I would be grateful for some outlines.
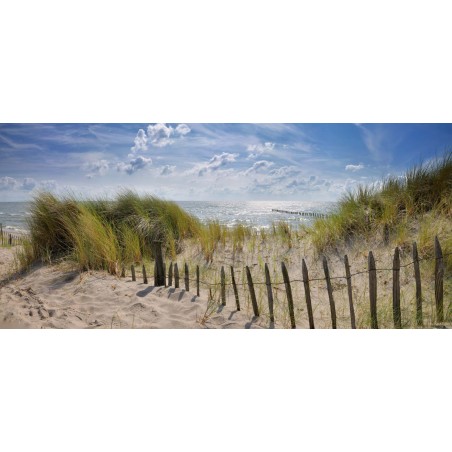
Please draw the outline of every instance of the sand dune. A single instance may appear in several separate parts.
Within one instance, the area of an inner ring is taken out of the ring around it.
[[[182,289],[156,287],[126,278],[119,279],[104,272],[90,272],[82,273],[60,266],[39,266],[30,271],[27,275],[4,283],[0,288],[0,327],[5,328],[187,328],[268,328],[268,324],[262,319],[257,319],[228,307],[209,304],[206,300]],[[8,263],[12,262],[9,255]]]

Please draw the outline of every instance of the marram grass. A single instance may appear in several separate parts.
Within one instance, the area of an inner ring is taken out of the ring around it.
[[[410,225],[420,224],[422,232],[422,243],[433,243],[435,234],[442,228],[441,224],[446,221],[450,225],[452,214],[452,152],[447,152],[443,157],[409,169],[402,177],[388,177],[382,183],[380,188],[361,186],[354,192],[349,192],[342,197],[335,213],[326,218],[317,220],[309,231],[313,242],[319,252],[323,252],[329,248],[354,238],[366,238],[380,236],[382,228],[387,225],[399,243],[408,239]]]
[[[172,256],[181,248],[183,239],[199,236],[201,227],[198,220],[184,211],[175,203],[147,195],[141,196],[128,190],[120,192],[114,200],[99,199],[95,200],[80,200],[70,195],[58,197],[46,192],[37,194],[31,204],[29,221],[30,243],[23,251],[20,262],[29,263],[37,259],[47,262],[60,258],[70,258],[77,262],[81,270],[94,269],[104,269],[116,275],[123,265],[152,258],[153,242],[159,240]]]

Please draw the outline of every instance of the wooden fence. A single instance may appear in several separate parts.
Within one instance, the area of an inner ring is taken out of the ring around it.
[[[246,280],[241,283],[236,281],[234,268],[230,265],[230,279],[226,282],[226,273],[223,265],[220,270],[220,280],[216,282],[208,282],[200,280],[200,272],[199,265],[196,266],[196,278],[191,278],[189,267],[185,262],[183,278],[186,292],[190,290],[190,282],[194,283],[196,288],[196,295],[199,296],[201,285],[210,291],[214,288],[219,289],[219,300],[221,305],[226,305],[226,286],[232,286],[236,310],[240,311],[241,307],[238,287],[242,286],[243,290],[247,290],[251,303],[253,314],[257,317],[261,316],[256,294],[255,286],[262,285],[266,286],[267,299],[270,322],[275,322],[274,309],[274,291],[277,285],[284,285],[291,328],[297,328],[294,310],[294,301],[292,293],[292,284],[296,282],[303,283],[305,304],[310,328],[315,329],[312,295],[310,284],[315,281],[324,281],[328,297],[332,329],[337,328],[336,306],[332,280],[341,279],[345,280],[347,287],[350,328],[357,328],[355,309],[352,287],[352,279],[358,275],[363,274],[368,274],[368,294],[370,310],[370,327],[378,329],[378,313],[377,294],[378,290],[377,273],[383,271],[392,272],[392,316],[394,328],[402,329],[400,270],[405,267],[413,267],[413,279],[415,286],[415,295],[416,325],[421,328],[424,324],[423,311],[423,300],[420,265],[420,261],[435,260],[434,285],[435,319],[437,323],[443,323],[445,319],[444,310],[444,283],[445,267],[444,258],[452,253],[443,255],[439,240],[436,236],[434,247],[434,256],[422,258],[418,257],[417,244],[413,242],[412,259],[409,263],[401,264],[399,247],[395,247],[391,268],[377,268],[373,252],[369,252],[366,270],[351,273],[348,256],[344,255],[344,268],[345,274],[341,276],[331,276],[326,256],[322,260],[324,277],[318,278],[310,278],[306,262],[302,258],[302,279],[290,279],[288,270],[284,262],[281,263],[282,282],[272,283],[268,267],[265,263],[265,281],[254,282],[250,268],[246,265],[245,270]],[[157,285],[173,286],[179,289],[179,272],[177,262],[170,262],[169,266],[168,281],[166,277],[166,267],[163,261],[162,253],[158,253],[154,269],[158,267],[162,268],[163,275]],[[132,279],[136,281],[134,265],[132,266]],[[143,280],[147,283],[146,273],[143,266]],[[448,310],[452,307],[449,299]]]
[[[0,224],[0,246],[16,246],[22,244],[23,240],[23,236],[9,233],[3,230],[3,226],[4,225]]]

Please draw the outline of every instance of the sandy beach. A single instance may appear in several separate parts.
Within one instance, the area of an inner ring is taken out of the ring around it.
[[[82,273],[72,269],[66,264],[49,266],[36,266],[26,275],[1,284],[0,289],[0,328],[182,328],[186,329],[199,328],[268,328],[264,321],[227,307],[209,307],[206,299],[181,289],[157,287],[146,285],[139,281],[133,282],[130,277],[121,279],[103,272],[93,271]],[[2,280],[10,273],[13,260],[13,249],[0,249],[0,273]]]

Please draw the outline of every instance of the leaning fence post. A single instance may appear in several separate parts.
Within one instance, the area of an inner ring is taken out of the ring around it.
[[[423,326],[422,300],[422,296],[421,281],[420,273],[419,260],[417,246],[416,242],[414,242],[412,251],[413,255],[414,271],[416,286],[416,320],[417,326]]]
[[[331,284],[329,271],[328,264],[326,257],[324,255],[323,260],[323,265],[326,282],[327,286],[327,290],[329,299],[331,315],[332,324],[332,328],[335,329],[337,328],[336,320],[336,312],[332,286]]]
[[[135,268],[135,267],[132,263],[131,268],[132,281],[136,281]]]
[[[444,267],[443,256],[441,247],[437,235],[435,238],[435,296],[436,312],[437,322],[444,322],[443,305],[443,287]]]
[[[189,289],[189,270],[188,265],[189,264],[185,263],[184,268],[184,277],[185,289],[188,293]]]
[[[309,277],[307,266],[304,259],[302,259],[302,275],[306,300],[308,316],[309,321],[310,329],[314,329],[315,328],[314,323],[314,321],[312,305],[310,292]]]
[[[259,316],[259,311],[256,298],[254,287],[250,271],[248,266],[246,266],[246,273],[249,291],[250,293],[253,310],[255,316]]]
[[[200,274],[199,265],[197,265],[196,268],[196,291],[198,298],[200,295]]]
[[[353,295],[352,291],[351,278],[350,267],[347,254],[346,256],[345,254],[344,259],[344,260],[346,275],[348,293],[349,303],[350,313],[351,323],[351,327],[352,329],[356,329],[356,322],[354,309],[353,302]]]
[[[396,246],[393,261],[393,313],[394,327],[399,329],[402,328],[401,318],[400,297],[400,259],[399,248]]]
[[[225,276],[224,265],[223,267],[222,265],[220,274],[221,282],[221,303],[224,307],[226,304],[226,295],[225,280]]]
[[[284,262],[281,262],[281,266],[283,278],[285,285],[285,286],[287,297],[289,312],[291,323],[291,328],[294,329],[296,328],[294,311],[294,307],[292,294],[289,277],[288,274],[287,269]]]
[[[173,264],[171,261],[170,264],[168,272],[168,286],[172,287],[173,277]]]
[[[147,277],[145,265],[143,263],[142,268],[143,278],[143,282],[144,284],[148,284],[148,280]]]
[[[387,246],[389,245],[389,227],[387,223],[385,223],[383,231],[383,237],[384,245]]]
[[[174,274],[175,284],[175,288],[179,288],[179,275],[178,266],[176,262],[174,265]]]
[[[270,322],[275,322],[274,315],[274,305],[272,288],[269,269],[267,263],[265,263],[265,274],[267,293],[269,309],[270,318]]]
[[[154,281],[155,286],[165,286],[165,273],[163,260],[162,245],[162,241],[153,241],[154,247],[155,268]]]
[[[237,311],[240,311],[240,305],[238,291],[235,279],[233,266],[230,266],[231,273],[231,277],[234,293],[236,304]]]
[[[369,284],[370,307],[371,323],[371,328],[378,329],[377,310],[377,280],[375,262],[372,251],[370,251],[368,257]]]

